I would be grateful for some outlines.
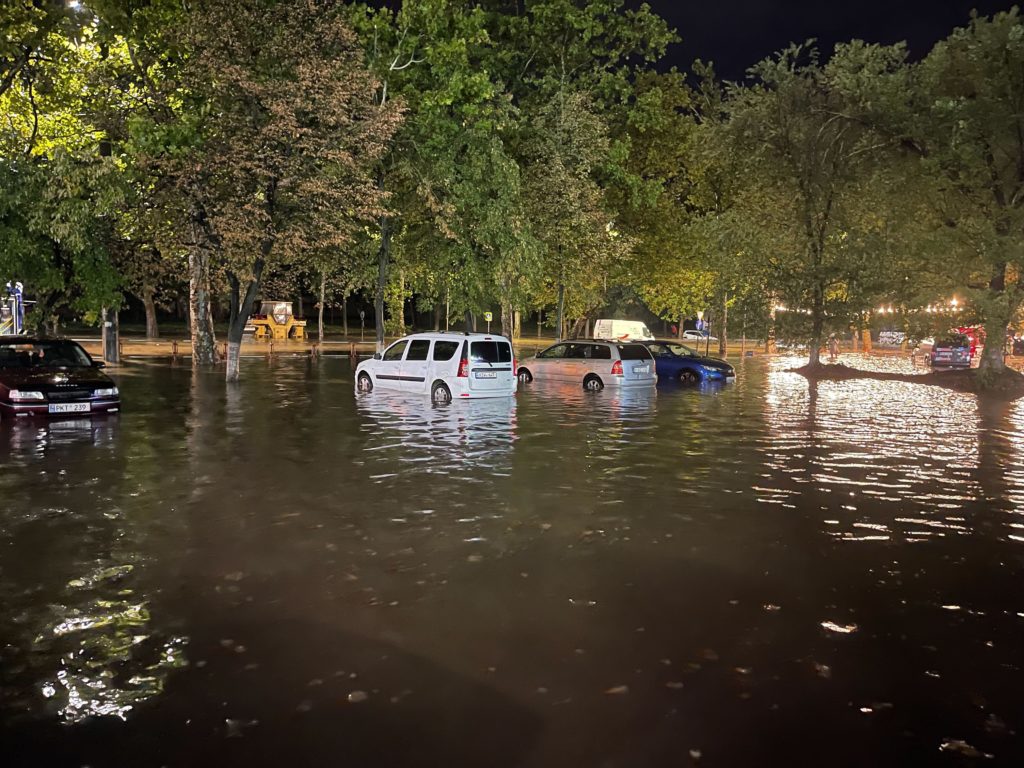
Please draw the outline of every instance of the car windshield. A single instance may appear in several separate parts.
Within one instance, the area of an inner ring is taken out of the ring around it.
[[[641,344],[626,344],[618,347],[621,360],[638,360],[651,359],[652,355],[646,346]]]
[[[38,341],[34,342],[8,342],[0,343],[0,368],[57,368],[88,367],[92,365],[91,359],[79,345],[70,341]]]

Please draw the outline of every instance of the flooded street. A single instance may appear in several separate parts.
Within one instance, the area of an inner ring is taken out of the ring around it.
[[[1024,764],[1024,404],[979,404],[976,397],[921,385],[866,380],[813,384],[787,371],[795,359],[738,361],[738,381],[728,387],[594,393],[527,384],[516,398],[432,407],[426,398],[356,397],[346,359],[243,361],[243,384],[225,389],[223,373],[142,360],[111,372],[121,388],[125,412],[109,420],[0,423],[0,713],[5,766],[590,766],[917,765]]]

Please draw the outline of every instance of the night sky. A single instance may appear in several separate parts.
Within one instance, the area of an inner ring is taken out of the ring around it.
[[[732,80],[743,78],[747,67],[791,43],[815,38],[822,53],[830,53],[835,43],[856,39],[885,44],[907,41],[913,59],[924,56],[935,42],[947,36],[953,28],[967,24],[972,7],[984,16],[1008,9],[1014,4],[1008,1],[964,0],[857,0],[841,3],[824,0],[706,0],[702,2],[687,0],[648,0],[648,4],[678,32],[683,41],[670,49],[667,64],[686,70],[695,58],[713,61],[720,77]],[[629,7],[638,7],[642,0],[626,0]]]

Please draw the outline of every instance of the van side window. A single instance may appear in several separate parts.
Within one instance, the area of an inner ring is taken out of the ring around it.
[[[619,347],[620,356],[622,360],[648,360],[653,357],[646,346],[639,344],[624,344]]]
[[[408,342],[404,340],[395,343],[384,352],[383,359],[385,361],[400,361],[408,343]]]
[[[449,361],[455,354],[459,347],[459,342],[453,341],[436,341],[434,346],[433,357],[433,361]]]
[[[427,339],[417,339],[411,341],[407,355],[405,359],[408,361],[424,361],[428,359],[428,355],[431,341]]]
[[[590,353],[589,357],[592,359],[601,360],[611,360],[611,352],[610,348],[604,345],[590,345]]]

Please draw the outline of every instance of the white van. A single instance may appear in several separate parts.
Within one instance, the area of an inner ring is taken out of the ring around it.
[[[429,394],[435,403],[447,403],[455,399],[512,396],[517,390],[516,362],[510,341],[502,335],[430,332],[414,334],[401,338],[379,353],[359,364],[356,373],[356,393],[368,393],[377,389]]]
[[[595,322],[593,336],[598,339],[629,341],[654,340],[654,336],[645,324],[639,321],[612,319],[600,319]]]

